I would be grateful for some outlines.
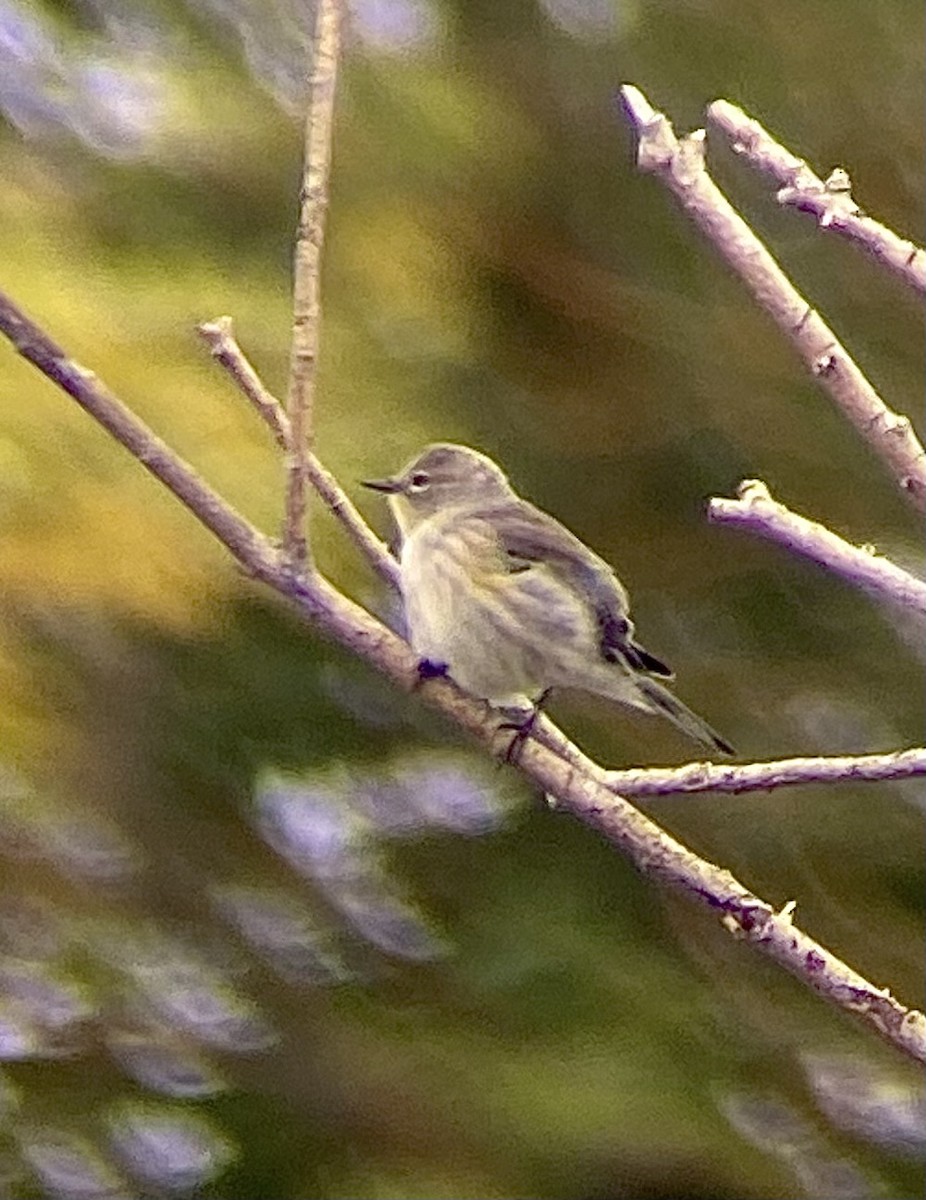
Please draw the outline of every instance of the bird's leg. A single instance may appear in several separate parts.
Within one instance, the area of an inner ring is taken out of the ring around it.
[[[500,730],[515,730],[514,734],[505,755],[505,762],[514,765],[517,761],[523,746],[532,733],[545,704],[551,694],[552,688],[546,688],[540,695],[525,718],[518,721],[504,721],[499,726]]]

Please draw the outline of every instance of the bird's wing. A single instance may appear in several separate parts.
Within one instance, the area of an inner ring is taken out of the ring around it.
[[[586,595],[595,613],[600,633],[601,655],[609,661],[625,663],[635,670],[670,678],[673,673],[669,667],[638,644],[634,638],[634,625],[630,618],[628,596],[610,566],[556,520],[524,500],[480,513],[496,531],[508,570],[514,573],[528,570],[541,563],[564,577],[572,586]]]

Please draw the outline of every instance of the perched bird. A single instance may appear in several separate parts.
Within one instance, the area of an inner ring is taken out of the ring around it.
[[[401,588],[412,647],[421,659],[423,674],[447,672],[463,689],[501,709],[533,712],[552,687],[585,690],[667,718],[682,731],[709,749],[732,755],[732,747],[659,681],[673,678],[670,668],[636,642],[626,592],[610,566],[554,518],[519,497],[498,465],[486,455],[459,444],[431,444],[393,478],[365,482],[365,486],[387,494],[400,533]]]

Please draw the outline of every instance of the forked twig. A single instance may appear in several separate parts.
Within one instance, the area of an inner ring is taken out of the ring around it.
[[[701,762],[691,762],[679,767],[660,768],[603,769],[580,750],[544,714],[533,727],[534,738],[577,770],[621,797],[647,797],[712,792],[737,794],[777,789],[786,786],[900,780],[926,774],[926,748],[920,747],[874,755],[806,757],[740,764]]]
[[[728,101],[721,99],[712,103],[707,110],[708,119],[729,137],[733,149],[754,166],[772,176],[781,187],[776,197],[779,203],[814,215],[821,229],[833,231],[860,245],[880,263],[921,294],[926,293],[926,251],[900,236],[862,211],[852,198],[849,177],[841,168],[834,169],[824,181],[803,161],[773,138],[759,122]]]
[[[229,374],[262,417],[278,435],[278,442],[286,448],[289,436],[289,422],[283,407],[265,385],[235,338],[231,318],[221,317],[199,325],[198,330],[210,347],[214,357]],[[342,523],[349,536],[379,575],[396,590],[399,585],[399,566],[389,550],[366,523],[356,507],[334,477],[312,452],[306,458],[307,478],[330,510]]]
[[[666,115],[654,110],[638,88],[626,84],[621,90],[625,110],[639,137],[637,162],[641,170],[655,174],[681,203],[682,207],[746,284],[756,302],[772,317],[818,381],[887,466],[898,485],[921,513],[926,511],[926,454],[908,419],[890,410],[817,312],[802,297],[759,238],[736,211],[710,177],[705,167],[704,130],[700,130],[678,140]]]

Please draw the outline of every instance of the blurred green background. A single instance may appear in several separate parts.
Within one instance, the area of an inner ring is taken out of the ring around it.
[[[13,1196],[430,1197],[907,1197],[922,1194],[923,1110],[914,1069],[683,902],[643,882],[623,859],[358,663],[318,639],[236,571],[223,551],[141,468],[5,344],[0,345],[0,1113],[0,1193]],[[743,105],[821,172],[844,165],[865,208],[914,240],[923,230],[923,12],[910,2],[574,0],[355,0],[341,77],[325,280],[317,449],[385,535],[385,507],[355,481],[391,471],[428,440],[464,440],[501,460],[522,492],[556,514],[615,565],[631,592],[642,641],[677,668],[679,693],[750,758],[898,749],[922,739],[922,630],[777,548],[704,522],[705,499],[759,475],[782,501],[918,570],[921,531],[883,470],[655,181],[637,174],[614,89],[633,81],[686,132],[719,95]],[[281,468],[265,430],[196,340],[193,325],[227,311],[270,387],[285,389],[291,246],[299,173],[303,6],[295,0],[0,0],[0,278],[2,286],[267,531],[279,528]],[[816,938],[908,1003],[922,1004],[923,789],[914,783],[655,800],[647,808],[675,834],[777,904],[796,899],[798,919]],[[769,188],[712,137],[711,169],[893,406],[918,420],[923,364],[923,321],[917,300],[858,251],[775,205]],[[682,763],[691,750],[671,728],[590,698],[560,697],[552,711],[587,750],[611,765]],[[350,594],[394,620],[391,602],[320,505],[312,523],[321,564]]]

